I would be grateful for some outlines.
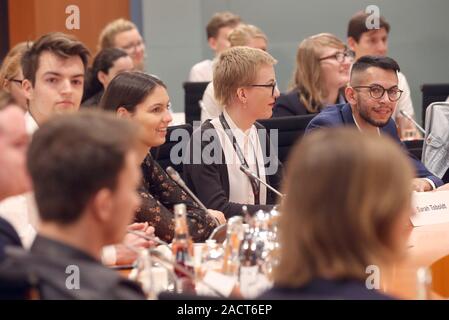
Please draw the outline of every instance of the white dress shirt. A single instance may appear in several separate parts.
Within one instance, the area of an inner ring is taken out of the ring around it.
[[[394,112],[392,116],[395,121],[400,117],[401,117],[400,111],[402,110],[404,111],[412,117],[414,118],[414,111],[413,104],[411,98],[410,88],[406,78],[404,74],[400,72],[397,73],[398,77],[398,88],[403,91],[403,92],[398,102]]]
[[[255,204],[255,200],[253,190],[249,179],[240,169],[241,163],[229,138],[220,122],[219,118],[215,118],[210,122],[216,130],[225,158],[229,180],[229,201],[244,204]],[[252,124],[251,128],[244,132],[238,128],[228,113],[224,109],[223,114],[248,164],[251,171],[256,174],[259,172],[259,178],[266,182],[263,152],[256,127]],[[266,204],[267,193],[266,188],[263,184],[259,183],[260,187],[259,200],[259,204]]]
[[[206,88],[201,101],[200,100],[201,114],[201,123],[202,123],[208,119],[213,119],[219,116],[223,110],[224,109],[216,100],[214,95],[214,91],[213,82],[210,82]]]
[[[207,82],[212,81],[213,77],[213,61],[209,59],[200,62],[194,65],[191,69],[189,75],[188,81],[191,82]]]

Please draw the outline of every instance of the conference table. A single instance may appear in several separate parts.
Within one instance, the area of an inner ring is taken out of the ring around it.
[[[420,267],[428,267],[432,276],[431,295],[431,299],[445,299],[449,298],[449,223],[445,223],[418,227],[414,227],[411,231],[409,241],[409,246],[405,257],[391,268],[387,269],[381,269],[381,289],[388,294],[405,299],[418,299],[417,272]]]
[[[418,299],[417,272],[420,267],[428,267],[432,275],[431,294],[430,299],[445,299],[449,298],[449,223],[425,226],[417,227],[410,226],[409,244],[406,255],[398,262],[390,268],[380,268],[380,280],[381,290],[390,295],[402,299]],[[121,270],[122,276],[128,276],[131,270]]]

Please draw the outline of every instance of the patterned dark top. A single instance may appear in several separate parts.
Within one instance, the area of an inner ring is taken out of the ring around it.
[[[166,173],[152,157],[149,153],[141,165],[143,176],[143,185],[138,189],[142,199],[141,207],[136,211],[135,222],[147,222],[155,228],[155,235],[166,242],[171,242],[174,236],[174,222],[173,205],[179,203],[185,203],[187,207],[187,221],[190,235],[194,242],[204,242],[212,232],[216,226],[215,221],[200,208],[189,195],[182,190]]]

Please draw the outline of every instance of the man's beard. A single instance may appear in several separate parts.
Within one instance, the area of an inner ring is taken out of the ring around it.
[[[381,128],[387,125],[390,119],[391,119],[391,114],[390,116],[385,122],[377,121],[374,120],[370,118],[365,108],[360,108],[359,106],[359,114],[361,118],[370,124],[377,127]]]

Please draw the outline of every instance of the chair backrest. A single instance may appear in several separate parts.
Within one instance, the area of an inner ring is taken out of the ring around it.
[[[183,124],[185,125],[172,126],[168,127],[167,131],[167,135],[166,142],[162,145],[156,148],[152,148],[150,151],[153,157],[164,170],[169,166],[171,166],[181,174],[183,169],[182,160],[185,154],[184,153],[187,148],[189,140],[193,130],[192,126],[189,124]],[[176,146],[176,150],[173,150],[173,155],[171,155],[173,146]]]
[[[278,130],[278,139],[277,143],[278,149],[278,156],[279,160],[283,163],[287,160],[291,147],[296,143],[296,141],[302,137],[308,124],[315,117],[315,113],[310,115],[304,115],[283,117],[279,117],[262,120],[257,121],[266,128],[268,133],[270,137],[273,137],[270,130]]]
[[[428,107],[426,113],[426,131],[422,155],[422,161],[427,168],[438,177],[443,178],[443,182],[448,182],[449,176],[447,175],[449,167],[449,113],[449,103],[443,102],[435,102]]]
[[[426,109],[431,103],[436,102],[445,101],[449,95],[449,83],[442,84],[424,84],[421,86],[422,96],[422,123],[425,124]]]
[[[423,141],[422,139],[418,139],[416,140],[407,140],[403,141],[404,144],[409,152],[414,155],[417,159],[421,160],[423,147]]]
[[[200,121],[201,117],[201,108],[199,102],[202,98],[205,90],[209,82],[184,82],[183,85],[185,96],[184,94],[185,108],[184,110],[185,114],[185,123],[193,125],[193,121]]]

